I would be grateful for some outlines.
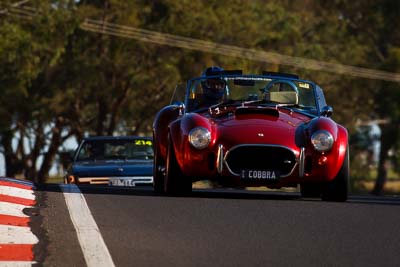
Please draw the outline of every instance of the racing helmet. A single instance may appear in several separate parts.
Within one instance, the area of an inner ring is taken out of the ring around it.
[[[225,80],[221,78],[206,78],[208,79],[204,79],[201,83],[203,92],[203,95],[207,98],[214,100],[219,100],[224,96],[226,84]],[[207,68],[202,72],[201,77],[205,77],[217,75],[224,70],[223,68],[216,66],[212,66]]]

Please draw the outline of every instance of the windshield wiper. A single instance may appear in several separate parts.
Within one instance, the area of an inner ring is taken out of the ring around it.
[[[243,102],[242,103],[243,106],[250,105],[258,105],[272,107],[278,108],[282,108],[291,109],[292,108],[304,110],[311,110],[315,108],[311,106],[302,105],[291,103],[281,103],[269,100],[263,99],[260,100],[245,101]]]
[[[284,103],[280,103],[275,106],[280,107],[288,107],[286,108],[291,107],[297,107],[295,108],[301,107],[297,104]]]
[[[281,103],[283,104],[277,104],[277,107],[282,107],[291,108],[291,107],[299,109],[308,110],[312,110],[313,108],[312,106],[308,106],[296,104],[285,104]]]
[[[263,104],[270,104],[275,106],[279,104],[278,102],[268,100],[264,99],[260,99],[262,100],[258,100],[246,101],[242,102],[243,107],[244,106],[246,105]]]
[[[298,104],[290,103],[281,103],[263,99],[265,100],[257,100],[244,102],[241,104],[246,105],[258,105],[271,107],[280,108],[290,109],[293,108],[304,109],[307,107]]]
[[[234,106],[241,105],[239,104],[241,103],[236,100],[226,100],[228,101],[221,102],[211,106],[208,108],[210,112],[210,114],[213,109],[214,109],[214,110],[221,107]]]

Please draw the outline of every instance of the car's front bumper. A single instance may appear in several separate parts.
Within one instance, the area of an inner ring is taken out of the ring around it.
[[[77,179],[77,183],[82,184],[100,184],[114,186],[126,186],[147,185],[152,185],[153,181],[153,176],[133,176],[125,177],[127,176],[123,176],[121,177],[78,177]]]

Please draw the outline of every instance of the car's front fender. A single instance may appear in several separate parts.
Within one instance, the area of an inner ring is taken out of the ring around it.
[[[339,125],[329,118],[323,117],[319,117],[312,120],[301,128],[297,135],[299,140],[297,143],[305,147],[306,162],[305,170],[308,175],[312,177],[325,177],[326,180],[332,180],[338,173],[343,163],[346,156],[346,151],[348,148],[348,132],[343,126]],[[311,135],[319,130],[325,130],[332,134],[334,142],[332,147],[329,151],[321,152],[316,151],[311,143]]]
[[[202,166],[202,162],[205,164],[208,149],[198,150],[191,146],[188,140],[189,132],[196,127],[203,127],[209,130],[211,134],[211,141],[209,146],[213,146],[212,142],[215,141],[215,137],[214,130],[208,119],[196,113],[188,113],[181,118],[171,123],[169,130],[170,142],[172,142],[176,158],[179,166],[184,173],[195,165],[198,166]]]
[[[153,123],[153,140],[155,152],[161,157],[165,159],[166,157],[167,140],[168,136],[169,127],[170,123],[176,120],[180,115],[180,107],[176,105],[171,105],[165,107],[158,112]]]

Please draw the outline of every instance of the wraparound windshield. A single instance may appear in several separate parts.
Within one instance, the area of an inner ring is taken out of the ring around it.
[[[108,140],[88,140],[83,143],[78,152],[77,161],[105,160],[148,160],[153,159],[154,155],[152,145],[152,141],[147,139],[135,139],[127,140],[113,139]]]
[[[312,112],[316,112],[316,104],[313,84],[304,81],[300,81],[284,79],[279,78],[275,79],[260,77],[228,76],[230,77],[215,76],[206,78],[191,80],[186,101],[187,106],[186,111],[190,112],[213,106],[213,105],[226,102],[251,103],[256,103],[262,105],[274,104],[291,105],[297,108]]]

